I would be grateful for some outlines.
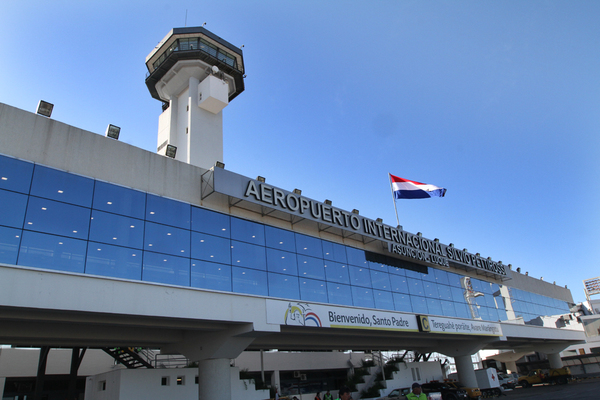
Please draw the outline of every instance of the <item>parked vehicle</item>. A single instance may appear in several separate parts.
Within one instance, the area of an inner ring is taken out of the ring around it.
[[[440,392],[443,400],[469,400],[466,390],[458,388],[445,382],[433,381],[431,382],[422,384],[421,386],[424,393]]]
[[[450,385],[452,385],[459,389],[465,390],[470,400],[480,400],[482,395],[482,394],[479,388],[477,387],[469,388],[471,387],[466,387],[458,381],[450,380],[445,381]]]
[[[555,369],[551,369],[547,371],[541,369],[537,369],[530,371],[528,375],[519,377],[518,383],[525,388],[530,387],[535,384],[566,384],[572,377],[570,369],[566,367]]]
[[[517,383],[517,380],[511,375],[499,372],[498,375],[499,381],[502,388],[507,389],[514,389]]]
[[[401,388],[392,390],[388,395],[382,398],[377,400],[405,400],[407,394],[411,392],[411,387]],[[439,392],[429,392],[431,393],[426,393],[428,400],[443,400],[442,394]]]
[[[488,368],[474,371],[481,394],[483,398],[499,396],[502,394],[502,390],[500,388],[500,384],[497,370],[494,368]],[[458,376],[454,373],[449,375],[449,378],[454,379]]]

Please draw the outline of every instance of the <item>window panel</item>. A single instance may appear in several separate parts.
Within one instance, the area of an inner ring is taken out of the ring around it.
[[[18,265],[48,269],[82,273],[84,272],[84,264],[87,244],[86,241],[57,236],[34,232],[24,231],[18,259]]]
[[[146,203],[146,194],[142,192],[135,190],[99,181],[96,181],[93,200],[93,208],[99,210],[144,220]]]
[[[347,266],[343,264],[330,261],[326,261],[325,267],[326,279],[329,282],[336,282],[340,283],[349,284],[350,282],[348,270]]]
[[[497,310],[493,308],[487,308],[487,309],[489,316],[489,320],[492,321],[499,321],[499,315]]]
[[[145,281],[184,286],[190,286],[190,259],[145,251],[143,257],[143,265],[142,280]]]
[[[265,246],[265,232],[264,225],[258,223],[245,220],[239,218],[231,217],[231,238],[240,241],[252,244]]]
[[[191,209],[191,205],[163,197],[147,194],[146,205],[146,215],[145,219],[149,221],[190,230]]]
[[[353,305],[351,292],[349,284],[347,285],[331,282],[327,282],[327,287],[329,302],[331,304],[346,305],[351,306]]]
[[[422,280],[412,278],[408,277],[410,278],[407,278],[409,289],[409,293],[412,295],[424,296],[426,294],[425,293]]]
[[[328,301],[327,293],[326,282],[322,280],[307,279],[301,278],[300,281],[300,294],[301,300],[308,301],[327,303]]]
[[[230,216],[198,207],[192,207],[192,230],[226,238],[230,238],[231,234],[230,223]]]
[[[443,285],[438,285],[437,290],[438,288],[439,298],[443,301],[452,301],[453,299],[451,289],[449,286]]]
[[[146,222],[145,226],[144,245],[145,250],[184,257],[190,257],[190,231],[182,229],[150,222]]]
[[[93,210],[90,226],[90,232],[89,239],[93,241],[139,249],[143,249],[144,227],[144,221],[119,215]]]
[[[389,279],[390,277],[390,282],[392,291],[401,293],[405,293],[408,294],[409,292],[407,277],[393,274],[390,274]]]
[[[268,290],[269,296],[282,298],[289,299],[300,300],[299,283],[298,278],[294,276],[278,274],[269,272],[268,275]]]
[[[456,311],[454,306],[454,302],[445,300],[441,300],[442,311],[442,315],[444,316],[451,317],[456,317]]]
[[[28,195],[4,190],[0,190],[0,225],[22,229],[23,226],[27,204]]]
[[[320,280],[325,280],[325,271],[324,260],[320,258],[308,257],[309,256],[298,255],[297,257],[299,276],[302,278],[312,278]]]
[[[369,268],[368,261],[367,262],[365,252],[366,251],[347,246],[346,248],[346,252],[348,264],[354,265],[356,266]]]
[[[94,186],[94,181],[91,179],[46,167],[39,165],[35,165],[31,189],[31,195],[86,207],[90,207],[92,203],[92,198]]]
[[[460,288],[455,287],[451,287],[452,297],[455,302],[463,303],[467,303],[464,296],[465,290]]]
[[[406,276],[410,278],[423,280],[422,279],[428,274],[425,274],[418,272],[412,270],[406,269]]]
[[[449,283],[451,286],[458,287],[463,287],[461,286],[461,282],[460,280],[462,276],[459,275],[451,272],[448,272],[447,274]]]
[[[372,290],[367,288],[362,287],[358,287],[352,286],[351,289],[352,293],[353,305],[357,307],[361,307],[374,308],[375,304]]]
[[[285,230],[268,226],[265,226],[265,238],[266,246],[272,248],[292,252],[296,252],[294,232],[289,231]]]
[[[353,266],[348,266],[348,270],[350,279],[350,283],[354,286],[358,286],[370,288],[372,287],[371,282],[370,269]]]
[[[375,307],[379,309],[394,310],[394,302],[393,297],[391,292],[384,291],[378,290],[374,290],[373,292],[375,303]]]
[[[435,274],[436,281],[438,284],[442,284],[449,285],[448,273],[449,272],[438,269],[432,269],[434,274]]]
[[[329,260],[341,263],[347,263],[346,250],[345,246],[343,245],[323,240],[322,242],[323,250],[323,259]]]
[[[231,241],[232,257],[232,265],[261,270],[266,270],[266,256],[265,252],[266,248],[262,246],[258,246],[233,240]]]
[[[27,162],[4,156],[0,156],[0,189],[3,189],[28,194],[30,189],[34,166],[34,163]]]
[[[267,257],[267,268],[269,272],[274,272],[283,274],[290,275],[298,276],[297,262],[295,253],[292,253],[268,248],[266,249]]]
[[[436,283],[428,281],[424,281],[423,283],[425,294],[426,297],[435,299],[439,299],[438,285]]]
[[[85,273],[88,274],[104,276],[127,279],[138,280],[142,280],[142,251],[134,249],[109,245],[102,243],[89,242],[85,269]]]
[[[192,258],[213,262],[225,264],[231,264],[231,240],[224,238],[210,235],[196,232],[191,232],[192,242],[191,254]]]
[[[30,197],[24,228],[30,230],[82,239],[87,239],[88,235],[91,209],[35,197]]]
[[[194,287],[215,290],[231,292],[232,288],[231,266],[229,265],[222,264],[199,260],[191,260],[191,286]]]
[[[238,293],[243,293],[255,295],[268,296],[267,278],[267,274],[266,272],[246,268],[232,267],[233,288],[233,292]]]
[[[506,311],[503,309],[499,309],[497,310],[498,316],[498,320],[501,321],[507,321],[508,319],[508,317]]]
[[[406,276],[406,269],[400,267],[388,266],[388,271],[390,274],[402,276]],[[373,265],[371,262],[370,265]]]
[[[13,265],[17,263],[17,258],[19,246],[21,240],[22,230],[13,228],[5,227],[0,227],[0,263],[10,264]]]
[[[464,303],[456,303],[455,301],[454,305],[456,312],[456,316],[460,318],[472,319],[472,317],[468,306]]]
[[[397,311],[412,312],[412,305],[410,300],[410,296],[408,294],[396,293],[392,293],[393,295],[395,310]]]
[[[429,313],[427,304],[427,300],[425,297],[417,296],[411,296],[411,305],[412,303],[413,312],[418,313],[425,314]]]
[[[391,287],[390,277],[387,271],[383,270],[371,270],[371,279],[373,288],[381,290],[390,291]]]
[[[296,245],[296,250],[298,254],[300,254],[318,258],[323,258],[323,253],[321,240],[316,238],[296,233],[295,235]]]
[[[444,315],[442,307],[442,305],[439,299],[432,298],[428,298],[427,301],[427,306],[429,314],[437,315],[441,316]]]

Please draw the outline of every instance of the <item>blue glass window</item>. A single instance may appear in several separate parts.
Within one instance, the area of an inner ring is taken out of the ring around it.
[[[428,268],[428,274],[423,274],[422,280],[425,282],[436,282],[436,276],[434,270],[436,269],[432,268]]]
[[[35,165],[31,190],[31,195],[37,196],[86,207],[90,207],[92,203],[92,198],[94,186],[94,181],[91,179],[38,165]]]
[[[139,250],[99,243],[89,242],[85,270],[85,274],[91,274],[119,278],[137,280],[141,280],[142,276],[142,252]]]
[[[170,199],[149,194],[147,194],[146,215],[146,220],[190,230],[191,206],[192,205]]]
[[[415,296],[411,296],[411,301],[413,312],[422,314],[426,314],[428,313],[427,300],[425,297]]]
[[[18,265],[30,266],[40,268],[82,273],[84,272],[84,264],[87,244],[86,241],[33,232],[24,231],[18,259]]]
[[[388,277],[390,277],[390,282],[392,291],[401,293],[405,293],[407,294],[409,293],[408,282],[406,277],[404,276],[400,276],[392,274]]]
[[[487,308],[487,310],[489,314],[489,320],[492,321],[499,321],[499,314],[497,310],[493,308]]]
[[[358,286],[370,288],[372,287],[371,281],[370,270],[364,267],[348,266],[348,268],[350,279],[350,283],[354,286]]]
[[[346,265],[339,263],[328,261],[325,265],[326,280],[329,282],[333,282],[349,284],[350,283],[348,269]]]
[[[82,239],[87,239],[88,235],[91,209],[35,197],[30,197],[24,227],[25,229],[65,236]]]
[[[456,312],[456,316],[460,318],[472,319],[471,313],[469,307],[464,303],[454,303],[455,308]]]
[[[261,270],[266,270],[266,256],[265,252],[266,248],[262,246],[258,246],[242,242],[234,241],[232,239],[231,243],[232,265]]]
[[[328,282],[327,287],[329,303],[334,304],[345,305],[352,306],[353,304],[350,286],[332,282]]]
[[[226,238],[230,238],[231,234],[230,223],[230,218],[228,215],[196,207],[192,207],[192,230]]]
[[[301,300],[327,303],[328,301],[326,286],[326,282],[317,280],[309,279],[300,279],[300,294]]]
[[[144,225],[144,221],[132,218],[95,210],[93,210],[91,219],[89,240],[94,241],[139,249],[143,249]]]
[[[268,272],[268,288],[269,296],[274,297],[278,297],[288,299],[292,299],[296,300],[300,299],[299,286],[298,278],[294,276],[284,275]]]
[[[440,284],[442,284],[449,285],[448,274],[448,273],[449,272],[438,269],[432,269],[434,274],[435,274],[436,282]]]
[[[296,254],[294,253],[267,248],[266,250],[267,256],[267,268],[269,272],[275,272],[283,274],[298,276],[298,271],[296,258]]]
[[[293,232],[281,229],[268,226],[265,226],[266,246],[277,249],[292,252],[296,252],[295,243],[295,238]]]
[[[4,156],[0,156],[0,189],[4,189],[28,194],[30,189],[34,165],[34,164]]]
[[[229,239],[219,237],[195,232],[192,232],[192,241],[191,254],[192,258],[213,262],[225,264],[231,264],[231,244]]]
[[[352,297],[354,306],[361,307],[374,308],[375,304],[373,296],[373,291],[370,289],[362,287],[358,287],[352,286]]]
[[[429,314],[437,315],[441,316],[445,314],[443,314],[442,305],[439,299],[429,298],[427,300],[427,306]]]
[[[316,279],[325,280],[325,270],[324,263],[323,259],[299,255],[297,257],[299,276],[302,278],[312,278]]]
[[[454,306],[454,302],[450,301],[443,300],[441,301],[442,311],[442,315],[450,317],[456,317],[456,311]]]
[[[479,315],[483,321],[489,321],[490,319],[490,318],[488,310],[490,310],[486,307],[479,307],[478,310]]]
[[[319,258],[323,258],[323,253],[321,240],[316,238],[296,233],[295,235],[296,241],[296,249],[298,254],[306,255]]]
[[[459,275],[451,272],[449,272],[447,273],[449,284],[452,286],[457,287],[461,287],[461,284],[460,279],[463,277]]]
[[[190,259],[145,251],[143,258],[143,270],[142,277],[143,281],[154,282],[184,286],[190,286]]]
[[[391,288],[390,276],[389,275],[386,270],[371,270],[371,278],[372,284],[374,289],[385,290],[389,291]]]
[[[452,287],[450,287],[452,293],[452,297],[455,302],[464,303],[466,302],[464,295],[465,290],[460,288]]]
[[[368,262],[366,259],[365,251],[358,249],[350,247],[346,247],[346,251],[348,263],[352,265],[363,267],[369,267]]]
[[[232,289],[231,266],[222,264],[198,260],[192,260],[191,265],[191,286],[199,288],[224,291],[230,292]]]
[[[324,259],[338,262],[343,263],[347,263],[346,251],[345,246],[327,241],[322,241],[323,251],[323,257]]]
[[[385,291],[375,290],[373,291],[375,302],[375,307],[379,309],[394,310],[394,303],[392,293]]]
[[[0,190],[0,225],[2,225],[22,229],[27,205],[27,195],[4,190]]]
[[[265,246],[265,232],[264,225],[258,223],[245,220],[233,217],[231,217],[231,238],[240,241],[257,245]]]
[[[19,246],[21,238],[22,231],[19,229],[10,228],[6,227],[0,227],[0,263],[11,264],[17,264],[17,258]]]
[[[410,278],[422,280],[427,274],[425,274],[411,270],[407,269],[404,271],[406,272],[406,276]]]
[[[498,320],[500,321],[504,321],[508,320],[507,314],[505,310],[503,309],[499,309],[497,310],[498,316]]]
[[[145,223],[145,244],[144,248],[153,252],[157,252],[184,257],[190,257],[190,231],[174,227],[148,222]]]
[[[393,293],[393,295],[395,310],[397,311],[412,312],[412,305],[410,300],[410,296],[407,294],[397,293]]]
[[[400,267],[388,266],[388,272],[391,274],[402,276],[406,276],[406,271],[405,269]],[[370,262],[371,268],[373,268],[373,263]]]
[[[438,289],[440,299],[443,301],[452,301],[453,299],[451,290],[449,286],[443,285],[438,285],[437,289]]]
[[[143,219],[145,215],[146,197],[145,193],[131,189],[115,185],[99,181],[96,181],[93,200],[93,208],[96,209],[121,215],[132,217],[139,219]]]
[[[409,293],[412,295],[424,296],[426,294],[425,293],[422,280],[411,278],[407,278],[409,289]]]
[[[438,286],[436,283],[429,281],[424,281],[423,283],[425,294],[426,297],[430,298],[439,299]]]
[[[268,295],[267,280],[267,272],[244,268],[232,267],[233,287],[233,292],[238,293],[244,293],[248,294],[266,296]]]

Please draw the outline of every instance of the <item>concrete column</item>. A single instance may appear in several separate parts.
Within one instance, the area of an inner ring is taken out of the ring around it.
[[[547,356],[550,366],[551,369],[558,368],[562,368],[563,366],[562,360],[560,356],[560,353],[548,353]]]
[[[456,368],[457,368],[458,377],[460,382],[467,387],[478,387],[477,380],[474,371],[471,355],[467,353],[467,355],[454,356]]]
[[[0,398],[3,395],[4,391],[5,384],[6,378],[4,377],[0,377]]]
[[[280,371],[278,370],[275,371],[274,370],[271,376],[271,386],[277,389],[277,391],[280,395],[281,391],[280,384]]]
[[[232,399],[231,374],[230,359],[221,359],[216,359],[200,360],[198,368],[199,384],[199,400]]]
[[[513,373],[518,372],[517,370],[516,361],[505,361],[505,365],[508,373]]]

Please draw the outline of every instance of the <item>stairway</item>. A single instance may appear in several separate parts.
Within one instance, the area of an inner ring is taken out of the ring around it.
[[[130,348],[103,348],[102,350],[111,356],[119,363],[123,364],[126,368],[130,369],[141,368],[143,367],[148,368],[154,368],[149,362],[144,359],[141,355],[145,355],[148,360],[148,354],[143,350],[136,348],[128,347]]]

